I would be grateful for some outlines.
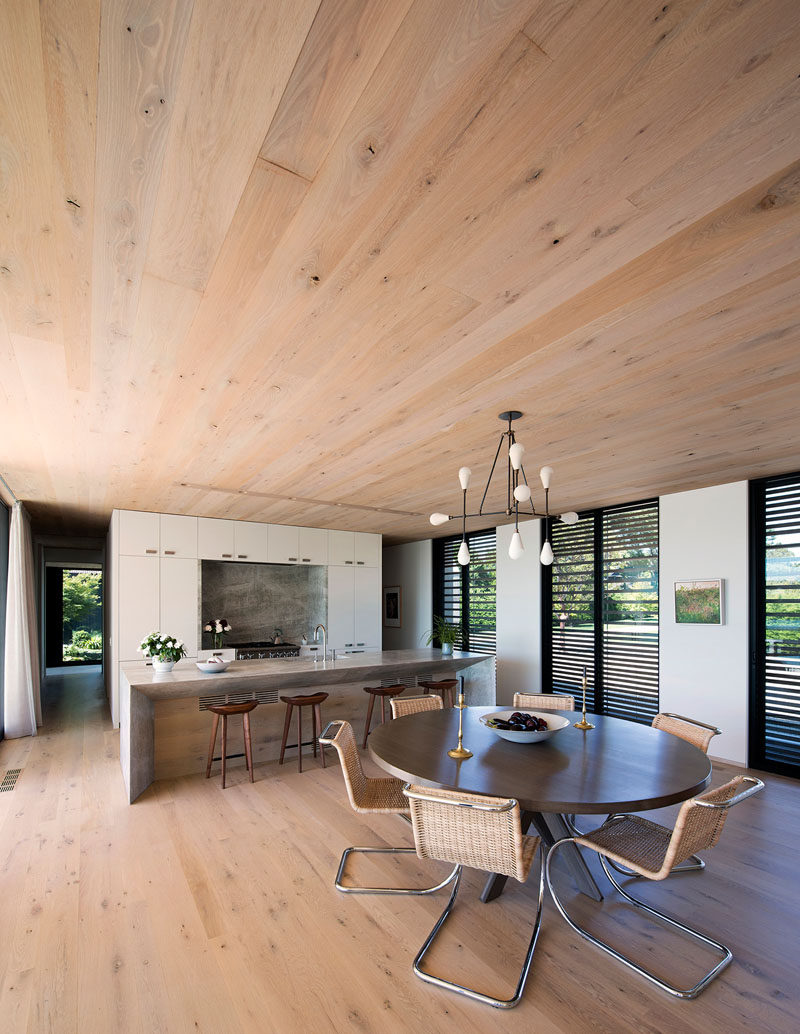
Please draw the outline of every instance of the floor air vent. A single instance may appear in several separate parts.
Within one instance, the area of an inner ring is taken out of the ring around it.
[[[18,778],[22,770],[17,768],[18,769],[8,769],[0,784],[0,793],[10,791],[14,789]]]

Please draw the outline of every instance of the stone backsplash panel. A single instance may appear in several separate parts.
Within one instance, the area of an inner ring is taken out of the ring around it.
[[[225,644],[268,640],[272,638],[275,628],[281,628],[284,642],[299,644],[303,633],[311,640],[315,625],[327,622],[327,568],[322,566],[234,563],[203,560],[201,564],[200,615],[201,628],[211,619],[225,617],[233,629],[225,638]],[[212,634],[202,632],[202,649],[214,648]]]

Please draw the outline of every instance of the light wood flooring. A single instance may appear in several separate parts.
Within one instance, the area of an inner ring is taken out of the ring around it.
[[[707,871],[641,887],[643,895],[730,943],[736,957],[727,971],[695,1002],[674,1002],[571,933],[548,900],[526,993],[519,1008],[503,1014],[422,983],[411,972],[411,960],[444,905],[445,894],[424,898],[342,896],[331,883],[341,851],[347,844],[411,844],[409,827],[395,816],[369,820],[350,811],[336,761],[323,771],[313,760],[301,775],[294,764],[258,766],[253,786],[238,767],[224,793],[217,778],[188,777],[156,783],[133,807],[125,804],[117,747],[98,677],[75,673],[46,680],[45,724],[39,737],[0,743],[0,771],[22,768],[15,790],[0,794],[0,1025],[4,1034],[75,1032],[83,1034],[258,1034],[306,1032],[521,1031],[543,1034],[591,1032],[786,1032],[798,1030],[798,783],[769,775],[767,791],[733,811],[719,847],[709,854]],[[463,884],[459,908],[431,965],[499,994],[509,994],[528,935],[535,889],[513,883],[500,900],[485,907],[476,900],[482,876],[471,873]],[[692,976],[695,956],[640,927],[608,899],[594,919],[599,930],[642,953],[671,976]],[[424,880],[442,867],[402,856],[371,867],[358,860],[355,874],[363,880]],[[715,766],[715,784],[727,777],[731,766]],[[597,907],[585,900],[574,903],[586,915]]]

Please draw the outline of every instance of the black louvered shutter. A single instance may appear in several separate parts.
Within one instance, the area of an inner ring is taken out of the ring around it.
[[[791,775],[800,775],[800,474],[790,476],[771,478],[755,483],[757,524],[752,528],[757,560],[753,570],[753,615],[755,672],[753,706],[751,717],[751,765]]]
[[[587,679],[587,710],[649,723],[658,711],[658,500],[653,500],[583,513],[577,525],[569,526],[557,521],[550,527],[554,561],[543,580],[543,690],[575,695],[577,707],[581,707],[583,671]]]
[[[442,615],[448,622],[462,625],[462,636],[454,648],[493,654],[496,650],[496,529],[468,533],[467,542],[470,552],[470,563],[463,568],[456,559],[461,542],[461,536],[436,541],[434,572],[434,599],[441,602]]]

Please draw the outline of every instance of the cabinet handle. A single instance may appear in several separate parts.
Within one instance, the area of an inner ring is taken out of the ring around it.
[[[362,561],[358,561],[356,562],[358,566],[364,566],[364,563],[366,563]]]
[[[365,646],[365,644],[364,642],[360,642],[356,644],[356,645],[360,647]]]
[[[306,563],[310,563],[311,562],[310,558],[302,558],[302,562]]]
[[[346,560],[345,563],[347,565],[352,565],[354,561],[350,560]]]
[[[291,557],[291,556],[287,559],[291,562],[297,562],[298,557]]]
[[[352,643],[345,643],[345,647],[348,648],[352,648],[354,644]]]
[[[232,554],[228,553],[223,553],[221,554],[222,558],[232,558]]]
[[[176,551],[174,550],[164,550],[164,554],[167,555],[171,556],[175,555]]]
[[[145,549],[145,553],[148,554],[157,554],[158,550],[156,549]]]
[[[237,554],[237,558],[241,559],[245,559],[249,556],[246,554]]]

